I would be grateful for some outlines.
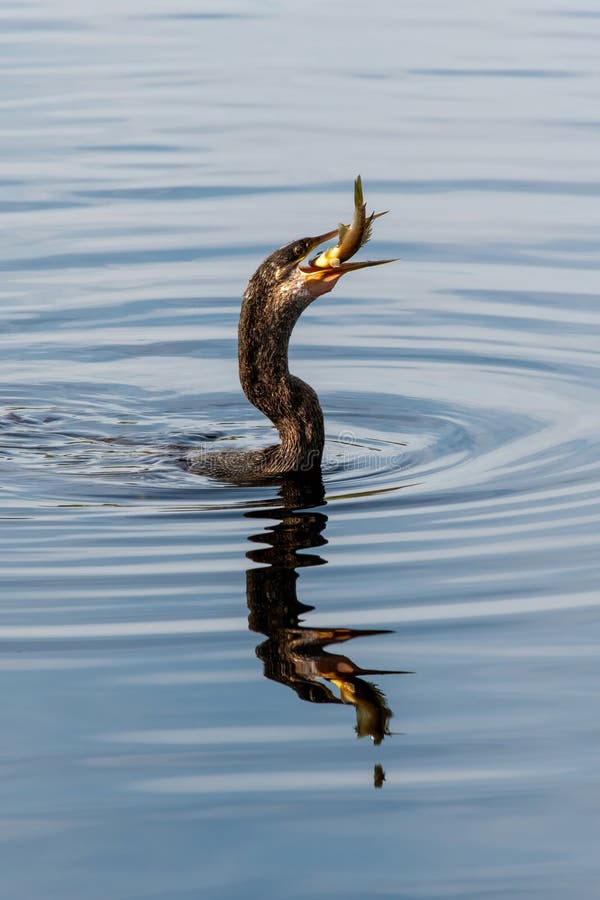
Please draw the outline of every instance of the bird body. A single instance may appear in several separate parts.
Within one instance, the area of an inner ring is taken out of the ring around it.
[[[298,318],[314,298],[309,290],[303,273],[295,265],[295,271],[281,283],[278,290],[270,292],[268,283],[270,268],[263,264],[251,279],[244,295],[238,330],[238,354],[240,383],[249,401],[273,422],[279,433],[280,444],[263,450],[262,470],[268,475],[286,474],[294,471],[305,472],[320,466],[325,438],[323,414],[317,394],[312,387],[289,371],[288,360],[289,340]]]

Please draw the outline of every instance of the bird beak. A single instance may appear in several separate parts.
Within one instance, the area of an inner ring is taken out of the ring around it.
[[[376,266],[398,261],[394,259],[354,262],[345,262],[333,267],[322,268],[311,264],[299,267],[304,275],[305,283],[310,293],[315,297],[331,291],[337,282],[344,274],[364,268]]]

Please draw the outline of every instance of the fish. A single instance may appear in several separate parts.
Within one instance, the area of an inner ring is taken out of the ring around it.
[[[354,192],[354,215],[351,223],[347,225],[341,223],[338,227],[338,242],[335,247],[327,249],[310,262],[311,266],[321,268],[337,268],[342,263],[351,258],[371,237],[373,221],[388,212],[372,213],[367,217],[366,210],[366,204],[364,200],[361,176],[360,175],[355,179]]]

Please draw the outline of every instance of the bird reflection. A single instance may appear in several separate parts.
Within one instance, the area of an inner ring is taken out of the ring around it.
[[[250,541],[266,545],[248,552],[247,558],[263,566],[247,569],[246,589],[249,612],[249,628],[267,637],[256,649],[257,656],[263,661],[265,677],[290,687],[303,700],[316,703],[352,704],[356,711],[356,732],[359,737],[369,736],[378,746],[388,734],[392,712],[382,691],[363,675],[409,674],[395,670],[365,669],[358,666],[347,656],[325,649],[361,637],[389,633],[385,630],[304,627],[300,624],[302,615],[314,609],[297,600],[296,585],[300,568],[327,564],[318,554],[299,552],[309,548],[321,547],[327,543],[323,535],[328,516],[314,507],[325,506],[323,483],[318,478],[307,483],[291,479],[284,482],[280,490],[281,506],[247,512],[249,518],[276,520],[275,524],[249,537]],[[384,774],[375,772],[375,786],[382,786]]]

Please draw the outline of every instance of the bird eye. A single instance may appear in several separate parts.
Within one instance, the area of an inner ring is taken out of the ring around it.
[[[303,258],[306,253],[306,249],[304,245],[299,243],[294,246],[293,251],[294,255],[298,258]]]

